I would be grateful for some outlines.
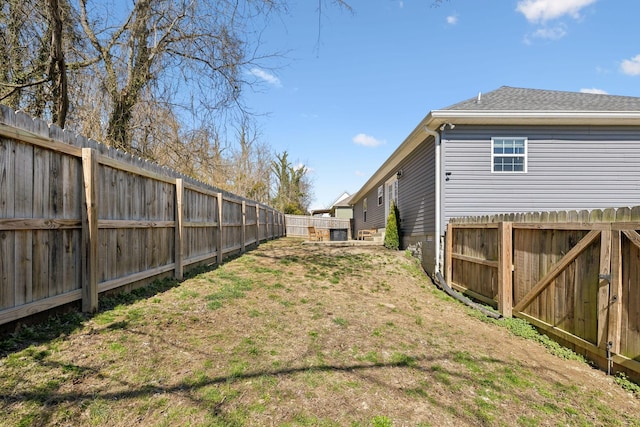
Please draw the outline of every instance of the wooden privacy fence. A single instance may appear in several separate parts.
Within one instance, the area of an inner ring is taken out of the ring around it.
[[[346,218],[320,217],[296,215],[290,215],[285,215],[286,223],[286,236],[291,237],[308,237],[308,227],[311,226],[321,230],[340,229],[346,229],[348,234],[348,239],[351,239],[351,220]]]
[[[603,210],[502,215],[483,217],[451,219],[447,229],[445,255],[446,280],[454,287],[495,306],[506,316],[512,315],[523,318],[544,331],[570,345],[603,366],[613,366],[638,378],[640,373],[640,233],[640,207]]]
[[[0,106],[0,325],[58,306],[80,300],[84,311],[97,310],[99,293],[169,274],[181,279],[185,267],[206,262],[221,263],[225,256],[243,252],[247,246],[284,235],[284,216],[271,208],[216,189],[167,169],[100,144]]]

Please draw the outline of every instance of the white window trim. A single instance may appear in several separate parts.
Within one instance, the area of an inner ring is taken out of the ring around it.
[[[363,222],[367,222],[367,212],[368,206],[367,199],[366,196],[363,200]]]
[[[491,153],[490,170],[492,174],[522,174],[528,172],[528,137],[491,137]],[[520,139],[524,140],[524,154],[496,155],[494,153],[494,146],[495,140],[502,140],[505,139]],[[494,159],[497,157],[520,157],[524,158],[523,171],[494,171]]]
[[[385,216],[385,226],[386,226],[390,210],[390,203],[392,199],[397,207],[398,201],[398,180],[396,175],[394,175],[384,183],[384,194]],[[393,195],[389,194],[388,187],[391,185],[393,188]]]

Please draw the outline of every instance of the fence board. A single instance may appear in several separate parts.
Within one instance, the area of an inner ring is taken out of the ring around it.
[[[82,207],[81,203],[82,175],[81,176],[82,165],[80,159],[68,156],[62,156],[62,193],[63,203],[62,218],[81,221],[81,211]],[[81,258],[79,249],[81,244],[81,230],[79,226],[77,230],[62,230],[62,236],[63,254],[61,263],[63,275],[61,279],[61,293],[65,293],[77,289],[81,289]]]
[[[622,233],[619,231],[613,231],[612,236],[611,276],[612,274],[611,285],[611,291],[609,307],[608,340],[612,345],[611,350],[615,353],[620,353],[621,347],[620,339],[622,331],[622,319],[623,307],[622,303],[623,289],[623,264],[622,241]]]
[[[620,353],[633,359],[640,360],[640,285],[640,249],[636,240],[637,233],[634,231],[624,232],[626,238],[623,245],[622,294],[621,298],[623,302],[621,317],[621,322]],[[633,236],[633,240],[629,239],[629,235]]]
[[[12,307],[16,298],[15,293],[15,280],[14,241],[15,232],[0,231],[0,251],[3,255],[0,259],[0,309],[5,308]]]
[[[14,249],[15,245],[15,232],[0,230],[0,253],[6,254],[0,258],[0,308],[13,307],[15,299],[15,260],[16,254]],[[15,146],[15,142],[2,139],[0,142],[0,218],[9,218],[14,216],[14,210],[15,168],[15,158],[14,154]]]
[[[600,258],[599,281],[597,301],[598,306],[597,317],[597,334],[598,338],[597,345],[600,349],[605,349],[607,344],[607,324],[609,300],[610,295],[611,265],[611,229],[601,231],[601,237],[600,242],[601,246],[600,251]]]
[[[0,139],[0,218],[8,218],[13,217],[14,213],[15,170],[16,164],[16,155],[14,154],[16,149],[16,143],[10,140]]]

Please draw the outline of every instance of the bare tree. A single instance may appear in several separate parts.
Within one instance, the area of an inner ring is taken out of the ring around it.
[[[123,20],[117,26],[103,15],[98,19],[99,2],[90,4],[88,0],[79,0],[81,24],[96,56],[95,72],[100,75],[111,104],[108,116],[107,138],[113,145],[128,151],[132,149],[131,122],[135,106],[140,102],[142,90],[147,89],[171,95],[172,101],[194,110],[214,111],[237,105],[243,84],[243,67],[260,59],[253,43],[255,32],[250,26],[259,16],[266,16],[285,4],[279,0],[138,0]]]
[[[6,0],[2,5],[0,12],[0,101],[16,109],[22,109],[38,117],[48,119],[64,128],[69,106],[67,83],[67,67],[64,48],[78,40],[74,33],[72,10],[67,0],[46,0],[42,2],[30,0]]]
[[[263,203],[270,203],[271,162],[273,157],[269,146],[259,140],[257,131],[246,117],[240,124],[237,130],[237,146],[232,147],[229,163],[229,186],[228,190],[235,193]]]

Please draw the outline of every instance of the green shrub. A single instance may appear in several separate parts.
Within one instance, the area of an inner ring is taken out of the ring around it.
[[[388,215],[386,229],[385,233],[384,246],[389,249],[398,250],[400,246],[400,241],[398,223],[398,211],[393,201],[391,201],[389,216]]]

